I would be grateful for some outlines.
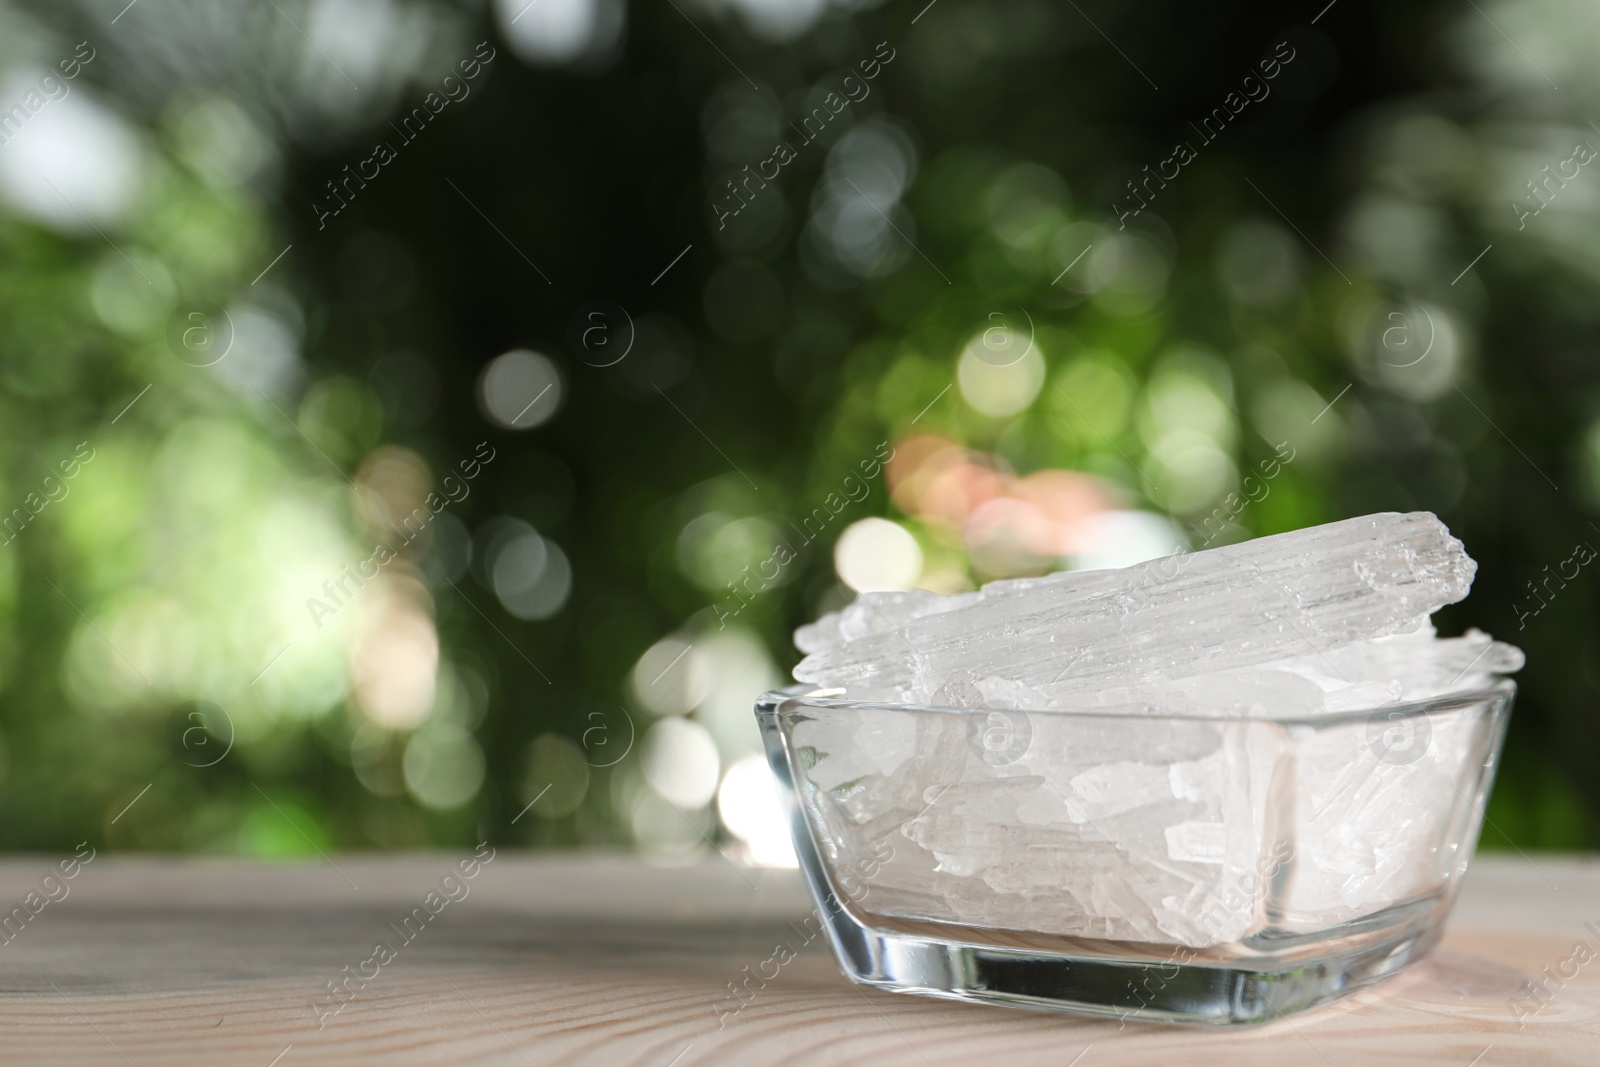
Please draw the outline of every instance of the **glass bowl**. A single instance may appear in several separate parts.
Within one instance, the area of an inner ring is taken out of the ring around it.
[[[826,932],[844,972],[857,983],[904,992],[1132,1019],[1211,1024],[1255,1024],[1332,1001],[1423,958],[1437,942],[1474,848],[1516,686],[1500,678],[1487,687],[1422,701],[1302,718],[1222,718],[908,706],[846,699],[842,691],[802,686],[766,693],[755,708],[816,909],[805,925]]]

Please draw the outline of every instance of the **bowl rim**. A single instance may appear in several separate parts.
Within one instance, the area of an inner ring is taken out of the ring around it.
[[[1491,685],[1459,690],[1427,698],[1310,715],[1276,716],[1232,716],[1162,713],[1150,714],[1112,710],[1050,709],[981,707],[966,708],[861,700],[825,694],[843,694],[844,689],[801,683],[769,690],[756,699],[756,715],[775,715],[782,709],[796,705],[843,710],[878,711],[883,710],[968,716],[1001,712],[1020,712],[1029,717],[1038,716],[1125,722],[1195,722],[1212,724],[1255,723],[1322,729],[1360,723],[1401,720],[1425,714],[1458,711],[1490,701],[1511,702],[1518,687],[1509,675],[1493,675]]]

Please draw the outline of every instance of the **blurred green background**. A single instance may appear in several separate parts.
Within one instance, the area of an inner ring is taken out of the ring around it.
[[[797,660],[789,632],[863,588],[961,589],[997,577],[1121,563],[1378,510],[1435,510],[1482,564],[1472,598],[1438,617],[1444,634],[1477,625],[1529,651],[1483,847],[1593,848],[1600,819],[1593,577],[1545,582],[1580,544],[1600,545],[1600,181],[1586,164],[1600,142],[1600,8],[1563,2],[1229,4],[798,0],[226,1],[0,2],[0,775],[0,847],[57,850],[86,838],[119,848],[262,855],[471,843],[606,844],[683,854],[715,845],[763,862],[786,858],[749,705]]]

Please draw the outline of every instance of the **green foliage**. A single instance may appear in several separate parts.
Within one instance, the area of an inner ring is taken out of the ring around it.
[[[536,844],[614,843],[688,849],[720,835],[713,802],[675,813],[651,802],[653,725],[686,714],[726,766],[758,751],[748,704],[797,658],[789,633],[850,595],[834,567],[838,537],[861,518],[888,517],[911,535],[925,586],[947,590],[1086,561],[1095,517],[1136,513],[1157,548],[1197,547],[1378,510],[1434,509],[1483,564],[1472,599],[1440,617],[1447,634],[1475,623],[1530,652],[1484,847],[1592,847],[1598,831],[1594,577],[1585,571],[1531,615],[1530,584],[1600,530],[1600,376],[1593,358],[1600,215],[1574,188],[1522,227],[1505,202],[1588,132],[1444,4],[1390,13],[1333,11],[1320,26],[1283,29],[1278,8],[1104,13],[1122,56],[1065,7],[944,0],[915,23],[894,5],[838,12],[783,45],[697,11],[717,50],[670,9],[633,5],[626,48],[606,67],[546,70],[510,55],[330,221],[307,206],[460,56],[442,51],[495,33],[440,8],[438,37],[348,106],[303,74],[322,60],[238,22],[236,83],[202,84],[138,53],[100,58],[76,91],[119,113],[141,152],[136,196],[97,228],[0,207],[0,510],[19,508],[85,446],[93,458],[0,549],[0,848],[63,848],[87,837],[121,847],[282,856],[334,849],[468,843],[485,835]],[[735,176],[881,40],[898,52],[859,101],[723,227],[712,207]],[[1299,51],[1273,89],[1124,221],[1132,182],[1282,39]],[[561,386],[533,429],[496,422],[481,402],[481,372],[497,355],[537,350]],[[571,586],[553,613],[517,612],[495,561],[517,535],[522,552],[569,565]],[[619,364],[597,367],[570,339],[575,310],[601,298],[627,308],[636,343]],[[411,544],[399,526],[482,443],[496,454]],[[238,346],[212,367],[183,360],[173,338],[200,321]],[[1413,41],[1458,42],[1455,69],[1419,65]],[[380,579],[325,591],[392,542]],[[1572,84],[1591,78],[1588,58],[1555,41]],[[68,37],[71,11],[35,12]]]

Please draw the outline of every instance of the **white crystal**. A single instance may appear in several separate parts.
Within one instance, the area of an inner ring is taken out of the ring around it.
[[[1388,514],[1360,518],[1115,570],[1074,572],[991,583],[977,592],[946,598],[927,593],[872,596],[796,635],[809,654],[795,669],[796,679],[862,693],[893,693],[903,701],[924,702],[958,669],[1029,686],[1050,698],[1132,682],[1167,681],[1316,653],[1355,641],[1415,631],[1433,610],[1466,596],[1476,566],[1436,517],[1428,513]]]
[[[1294,842],[1292,885],[1279,890],[1273,924],[1292,931],[1318,931],[1398,903],[1437,883],[1453,858],[1438,847],[1461,800],[1457,782],[1483,719],[1433,712],[1401,724],[1428,736],[1416,755],[1375,741],[1386,719],[1352,714],[1480,688],[1523,665],[1522,652],[1473,629],[1461,638],[1439,639],[1426,617],[1467,594],[1476,566],[1434,516],[1423,514],[1372,516],[1123,569],[1000,582],[952,598],[925,592],[870,593],[795,634],[806,657],[795,676],[861,699],[953,709],[993,709],[993,715],[858,707],[811,715],[793,725],[790,745],[809,785],[802,790],[828,862],[855,871],[890,850],[863,906],[883,916],[1071,936],[1208,946],[1234,942],[1262,924],[1267,885],[1261,859],[1286,837]]]

